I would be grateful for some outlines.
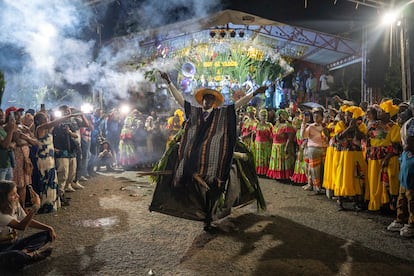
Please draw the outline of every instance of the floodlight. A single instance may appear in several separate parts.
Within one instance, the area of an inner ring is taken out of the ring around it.
[[[398,13],[394,11],[390,11],[390,12],[385,13],[382,18],[382,23],[385,25],[390,25],[397,21]]]
[[[81,111],[86,114],[91,113],[93,111],[93,107],[92,104],[88,103],[84,103],[81,107]]]
[[[131,107],[127,105],[124,105],[120,106],[120,112],[125,115],[129,113],[131,109]]]

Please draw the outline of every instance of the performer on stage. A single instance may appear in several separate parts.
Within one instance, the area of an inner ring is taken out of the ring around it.
[[[253,161],[253,174],[249,174],[252,181],[244,181],[253,187],[235,187],[231,178],[237,178],[237,174],[231,174],[233,157],[236,145],[236,108],[248,103],[254,96],[265,91],[266,87],[259,88],[252,93],[245,96],[233,104],[222,106],[224,99],[220,92],[212,89],[202,88],[197,91],[194,96],[200,107],[192,106],[175,87],[166,73],[161,73],[161,77],[167,81],[170,91],[180,106],[184,107],[186,118],[184,125],[182,136],[179,141],[176,152],[171,148],[165,168],[172,169],[172,174],[159,178],[151,205],[150,210],[184,218],[205,221],[205,231],[211,231],[211,221],[229,215],[229,207],[239,205],[258,197],[263,208],[264,203],[258,183]],[[239,159],[246,161],[252,158],[250,151],[244,147],[245,154]],[[223,198],[226,205],[225,213],[219,204],[224,203],[218,199]],[[232,197],[232,202],[228,202],[228,197]]]

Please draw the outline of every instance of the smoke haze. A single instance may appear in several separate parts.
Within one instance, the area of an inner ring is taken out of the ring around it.
[[[12,105],[35,108],[47,100],[48,95],[40,92],[47,91],[47,87],[62,91],[68,88],[79,86],[90,87],[88,92],[97,91],[103,91],[106,100],[113,97],[121,98],[126,97],[128,91],[137,87],[145,79],[142,74],[134,70],[126,70],[119,65],[124,64],[142,54],[138,43],[127,39],[122,48],[114,52],[112,48],[102,47],[100,39],[102,28],[108,28],[123,34],[130,32],[140,31],[179,20],[206,16],[211,9],[218,6],[218,0],[211,1],[207,0],[133,1],[100,1],[95,5],[87,5],[87,1],[77,0],[2,0],[0,4],[0,25],[3,29],[0,33],[0,70],[4,71],[6,80],[6,87],[2,103],[3,108]],[[115,7],[120,10],[116,18],[116,26],[107,26],[107,20],[114,23],[114,18],[107,19],[108,9]],[[162,69],[173,65],[158,61],[150,65],[151,68]],[[56,103],[48,103],[50,107]],[[75,106],[79,103],[71,102]]]

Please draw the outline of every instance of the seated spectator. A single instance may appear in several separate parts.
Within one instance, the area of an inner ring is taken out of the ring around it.
[[[97,171],[99,171],[102,166],[106,166],[106,171],[114,171],[113,166],[115,160],[114,157],[114,153],[108,141],[102,141],[100,144],[99,153],[97,159]]]
[[[30,191],[33,205],[27,214],[19,203],[19,196],[17,192],[17,187],[15,183],[10,181],[0,181],[0,269],[17,270],[31,263],[42,260],[50,256],[52,249],[49,244],[56,238],[56,234],[54,230],[51,226],[43,224],[33,219],[40,206],[40,197],[31,189]],[[28,227],[44,230],[21,239],[18,238],[16,230],[25,230]]]

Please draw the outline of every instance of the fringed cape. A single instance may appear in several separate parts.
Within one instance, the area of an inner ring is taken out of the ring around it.
[[[150,207],[150,211],[154,211],[178,217],[194,220],[218,219],[228,215],[232,207],[244,204],[258,198],[258,204],[261,208],[265,208],[264,200],[258,183],[253,156],[244,144],[240,142],[236,143],[236,116],[233,104],[213,110],[205,123],[202,114],[202,109],[192,106],[186,101],[185,108],[187,119],[180,139],[172,143],[154,170],[171,170],[172,174],[155,177],[157,184]],[[208,186],[210,197],[213,193],[213,206],[208,206],[207,189],[194,180],[193,174],[199,175]],[[247,161],[233,160],[233,154],[236,146],[237,151],[246,153],[249,157]],[[217,179],[224,181],[222,185],[218,186]]]

